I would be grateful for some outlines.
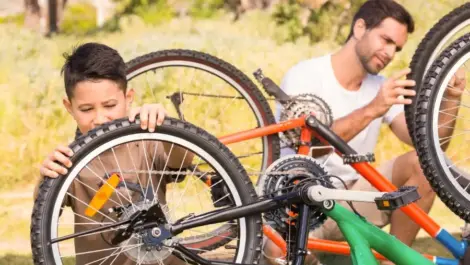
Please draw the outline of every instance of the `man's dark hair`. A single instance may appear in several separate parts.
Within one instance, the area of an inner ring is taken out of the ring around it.
[[[353,31],[354,25],[358,19],[364,19],[367,29],[372,29],[380,25],[382,21],[388,18],[392,18],[401,23],[407,26],[408,33],[414,33],[414,22],[412,17],[406,9],[398,3],[393,0],[367,0],[359,9],[355,15],[352,22],[350,31],[349,35],[347,39],[348,41],[353,35]]]
[[[127,87],[126,70],[126,66],[124,61],[117,51],[105,45],[97,43],[86,43],[75,48],[71,54],[63,54],[66,60],[61,72],[64,76],[64,82],[66,93],[70,100],[73,96],[74,89],[77,83],[87,80],[91,80],[106,79],[114,81],[118,84],[120,89],[126,92]]]

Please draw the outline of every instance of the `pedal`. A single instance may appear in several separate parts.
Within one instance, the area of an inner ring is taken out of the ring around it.
[[[394,210],[407,205],[416,201],[421,198],[417,190],[417,186],[402,186],[397,191],[385,193],[380,197],[375,198],[375,202],[379,210]]]

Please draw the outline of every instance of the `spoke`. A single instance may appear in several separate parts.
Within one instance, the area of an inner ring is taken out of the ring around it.
[[[123,252],[119,252],[119,253],[111,255],[111,256],[104,257],[95,261],[85,264],[85,265],[89,265],[103,260],[105,261],[111,257],[114,256],[121,254]],[[129,247],[126,249],[122,251],[128,251],[137,247],[140,247],[140,245],[138,246]],[[121,248],[120,246],[119,248]]]
[[[176,177],[174,183],[176,187],[180,174],[181,171],[185,160],[188,152],[187,148],[185,152],[185,153],[181,161],[181,163],[179,168],[178,173]],[[172,199],[174,199],[174,195],[173,194]]]
[[[96,250],[83,252],[71,254],[72,255],[61,255],[61,258],[66,257],[78,256],[83,255],[95,253],[107,251],[123,248],[120,245],[119,247],[115,247],[103,249]],[[132,246],[134,246],[133,244]]]
[[[457,106],[453,106],[448,108],[442,109],[439,110],[440,113],[443,113],[448,115],[453,116],[453,115],[446,112],[447,111],[457,109],[459,108],[458,104]],[[450,101],[448,100],[443,100],[446,101]]]
[[[452,130],[457,131],[470,132],[470,129],[458,129],[451,126],[440,126],[440,128],[445,128],[450,129],[455,128]]]
[[[113,253],[104,259],[100,264],[101,265],[105,262],[114,254],[118,251],[119,251],[120,248],[117,248],[117,249],[113,251]],[[134,236],[133,234],[131,237],[126,240],[123,246],[119,246],[122,248],[123,248],[129,245],[130,240],[135,237]],[[140,248],[141,247],[137,248],[140,249]]]
[[[183,259],[186,264],[190,264],[187,259],[186,259],[184,254],[180,251],[173,248],[173,250],[178,252],[179,254],[180,252],[180,257]]]
[[[455,166],[458,164],[456,163],[463,162],[470,160],[470,157],[466,157],[468,158],[461,159],[452,164],[453,165],[448,166],[448,168],[453,167],[451,166]]]
[[[144,192],[142,183],[141,182],[139,175],[137,172],[138,172],[135,162],[134,162],[132,154],[131,155],[129,144],[126,144],[128,152],[129,157],[132,164],[135,170],[135,174],[139,185],[141,189],[142,194],[146,194],[146,192]],[[138,146],[137,143],[136,145]]]
[[[113,156],[115,160],[119,171],[121,175],[122,181],[124,185],[126,190],[129,197],[129,200],[131,203],[133,210],[136,211],[136,209],[134,203],[132,201],[132,195],[131,197],[130,192],[125,180],[124,175],[122,172],[119,161],[118,160],[115,152],[114,147],[110,150],[112,150]]]
[[[150,252],[147,251],[142,258],[142,260],[137,262],[139,263],[136,265],[140,265],[144,262],[146,255]]]
[[[228,193],[213,203],[215,204],[225,198],[229,196],[231,194]]]
[[[149,185],[150,185],[154,196],[156,195],[155,192],[152,178],[151,173],[150,165],[149,164],[147,155],[147,151],[145,145],[145,144],[142,139],[142,145],[144,149],[144,151],[145,161],[147,166],[148,172],[148,176],[146,188],[146,195],[149,190]],[[152,204],[148,205],[151,206],[151,205]]]
[[[233,240],[237,239],[237,237],[231,237],[219,235],[222,233],[213,233],[206,231],[205,232],[193,229],[191,229],[193,232],[201,234],[210,234],[212,236],[216,236],[216,237],[228,239]]]
[[[80,217],[95,223],[96,224],[97,224],[101,225],[102,223],[96,221],[86,216],[79,214],[74,211],[72,211],[73,214]],[[64,210],[64,207],[63,207],[60,209]]]
[[[463,63],[464,67],[469,71],[470,71],[466,64],[466,63],[467,62]]]
[[[212,250],[207,250],[198,248],[186,247],[185,248],[193,250],[197,250],[203,252],[209,252]]]
[[[78,222],[76,223],[58,223],[58,225],[65,225],[63,226],[68,225],[107,225],[112,224],[111,222],[101,223],[88,223]]]
[[[119,255],[125,251],[127,251],[131,249],[124,250],[125,247],[130,245],[129,244],[130,240],[133,237],[129,238],[129,239],[125,245],[126,246],[122,246],[122,250],[118,253],[116,254],[110,255],[110,257],[114,255],[115,257],[111,263],[110,265],[114,264],[114,263],[119,256]],[[136,247],[138,247],[140,250],[140,246],[144,244],[139,242]],[[136,248],[134,247],[130,249]]]
[[[167,153],[167,158],[165,162],[165,164],[163,168],[163,171],[165,171],[167,167],[169,159],[170,159],[171,155],[174,145],[174,143],[172,143],[169,153],[168,155]],[[162,172],[160,176],[159,182],[156,189],[156,192],[158,192],[160,188],[162,181],[164,177],[164,173]],[[158,201],[158,196],[154,196],[154,201],[153,199],[152,203],[157,203]],[[156,167],[156,165],[154,164],[151,165],[154,167]],[[166,150],[163,150],[163,154],[165,151]],[[163,146],[162,147],[163,149]]]
[[[468,89],[464,89],[463,91],[460,89],[448,84],[447,87],[452,89],[448,89],[451,90],[464,93],[465,92],[466,94],[470,94],[470,91],[466,90]]]
[[[453,137],[458,136],[465,134],[465,132],[461,132],[463,133],[457,133],[459,134],[443,137],[439,138],[439,141],[443,140],[447,140]]]
[[[91,190],[95,192],[93,193],[97,193],[99,191],[95,189],[85,183],[81,181],[77,178],[75,178],[74,181],[76,181],[80,183]],[[114,200],[110,198],[109,199],[110,201],[116,203],[114,204],[123,206],[122,204],[122,200],[121,203],[119,203]]]
[[[104,183],[105,183],[109,186],[116,192],[120,194],[121,194],[121,192],[113,187],[106,181],[92,170],[89,168],[95,175],[97,177]],[[103,163],[100,157],[101,156],[97,156],[98,159],[101,165],[103,170],[105,173],[107,178],[108,178],[109,180],[110,176]],[[120,206],[124,207],[124,205],[122,201],[120,196],[116,196],[120,202]],[[88,169],[88,166],[87,167]]]
[[[231,98],[240,99],[245,99],[244,97],[240,96],[235,96],[223,95],[219,95],[203,93],[184,92],[183,92],[180,92],[184,95],[195,96],[205,97],[220,98],[226,98],[233,99]]]
[[[94,175],[104,183],[103,185],[107,185],[112,188],[114,192],[121,195],[123,198],[127,200],[127,199],[119,190],[114,188],[95,172],[87,165],[86,168],[91,171]],[[121,200],[119,195],[118,197],[119,201],[121,201],[121,206],[124,207],[124,205]],[[132,204],[132,201],[128,201],[128,202]]]
[[[68,195],[85,205],[90,207],[95,210],[103,216],[108,219],[112,221],[112,223],[113,223],[117,222],[105,214],[103,213],[99,210],[95,208],[90,206],[86,203],[81,200],[73,195],[71,193],[67,192]]]
[[[186,185],[186,186],[182,193],[182,196],[181,196],[179,201],[178,202],[176,207],[175,207],[176,209],[179,208],[180,205],[185,194],[188,189],[188,185]],[[204,175],[201,175],[198,179],[200,180]],[[194,170],[198,167],[197,166],[197,164],[195,168]],[[190,181],[192,181],[192,178],[190,178]],[[193,170],[193,174],[194,172]]]

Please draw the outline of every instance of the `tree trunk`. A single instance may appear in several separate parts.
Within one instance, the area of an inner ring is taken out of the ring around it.
[[[25,26],[44,35],[49,35],[58,32],[60,27],[60,23],[63,17],[63,14],[67,0],[24,0],[25,6]]]
[[[40,7],[38,1],[39,0],[24,0],[24,4],[25,16],[24,25],[28,28],[36,31],[40,29],[40,20],[41,16]]]

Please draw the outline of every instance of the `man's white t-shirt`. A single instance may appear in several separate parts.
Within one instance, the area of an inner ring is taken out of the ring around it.
[[[381,76],[368,74],[358,91],[351,91],[347,90],[340,85],[335,76],[333,71],[331,59],[331,54],[302,61],[291,68],[284,77],[281,83],[281,89],[288,95],[295,95],[307,93],[312,93],[324,99],[331,108],[334,120],[348,115],[355,110],[360,108],[371,102],[377,94],[385,78]],[[362,131],[347,143],[359,154],[373,153],[376,146],[382,123],[390,124],[397,115],[403,111],[403,105],[394,105],[390,109],[384,116],[373,121]],[[346,182],[358,179],[360,175],[349,165],[344,165],[342,158],[335,154],[317,158],[321,162],[327,161],[325,168],[328,173],[339,177]],[[281,151],[281,156],[294,153],[294,149],[284,148]],[[282,106],[278,103],[275,117],[279,121],[280,113]]]

